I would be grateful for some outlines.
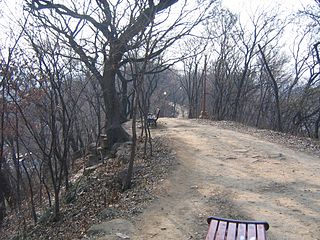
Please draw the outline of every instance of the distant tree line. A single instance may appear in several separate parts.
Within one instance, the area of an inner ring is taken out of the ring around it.
[[[320,68],[318,31],[319,27],[319,4],[317,0],[314,6],[309,6],[307,10],[302,10],[289,19],[283,19],[277,11],[257,10],[245,24],[234,14],[228,10],[220,8],[214,12],[215,16],[213,21],[207,23],[206,28],[207,45],[205,53],[195,54],[193,57],[185,60],[183,71],[179,73],[180,82],[187,96],[185,104],[189,111],[189,117],[196,118],[200,116],[202,96],[202,82],[206,76],[207,83],[207,111],[213,120],[231,120],[262,128],[272,129],[310,137],[319,138],[320,107],[319,82],[319,72]],[[205,54],[209,57],[207,76],[203,75],[204,58]],[[188,42],[185,46],[185,51],[191,51]],[[292,27],[295,32],[288,36],[288,31]],[[199,48],[203,45],[203,41],[199,41]]]

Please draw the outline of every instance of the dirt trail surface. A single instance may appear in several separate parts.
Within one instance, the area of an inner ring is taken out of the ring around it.
[[[267,238],[271,240],[320,239],[320,158],[288,148],[250,135],[220,128],[207,124],[200,124],[196,121],[180,119],[160,119],[158,128],[152,130],[153,134],[167,138],[175,152],[179,164],[170,177],[161,184],[156,191],[158,198],[152,204],[135,222],[136,229],[133,234],[132,239],[157,239],[161,240],[176,239],[205,239],[207,229],[206,216],[215,215],[222,217],[269,221],[270,227]]]

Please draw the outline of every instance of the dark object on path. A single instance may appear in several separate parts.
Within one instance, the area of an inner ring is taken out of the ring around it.
[[[226,219],[212,216],[207,219],[209,225],[209,229],[207,235],[206,240],[266,240],[266,232],[269,228],[269,224],[267,222],[257,221],[250,221],[240,220]]]
[[[158,107],[155,114],[153,114],[149,113],[147,117],[148,126],[152,126],[157,127],[157,121],[159,117],[160,113],[160,109]]]

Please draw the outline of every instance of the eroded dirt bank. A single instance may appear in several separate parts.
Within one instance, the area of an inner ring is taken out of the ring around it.
[[[157,192],[159,198],[140,216],[135,221],[136,230],[132,239],[205,239],[207,227],[205,220],[207,215],[215,215],[226,217],[268,221],[271,227],[267,234],[270,240],[320,239],[320,231],[319,227],[320,219],[320,159],[315,156],[287,148],[281,145],[266,141],[248,134],[241,133],[216,127],[209,124],[200,124],[196,121],[179,119],[160,119],[158,128],[153,130],[154,135],[163,136],[169,139],[171,146],[176,153],[179,165],[172,175],[158,187]]]

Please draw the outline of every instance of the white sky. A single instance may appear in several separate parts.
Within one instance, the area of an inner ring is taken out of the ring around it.
[[[240,15],[241,21],[245,21],[256,12],[257,9],[266,9],[264,10],[272,9],[276,9],[283,13],[283,16],[291,15],[298,10],[309,4],[314,3],[314,0],[221,0],[222,6],[228,8],[233,12]],[[2,18],[0,22],[0,30],[2,30],[0,34],[0,39],[3,45],[5,41],[11,42],[11,38],[3,34],[5,32],[11,27],[14,30],[15,22],[21,15],[21,4],[24,0],[0,0],[0,6],[3,14],[6,15],[6,18]],[[285,34],[290,38],[291,33]],[[190,0],[188,4],[193,1]]]
[[[280,13],[280,17],[284,19],[287,17],[294,17],[298,10],[302,10],[309,5],[315,4],[315,0],[221,0],[223,7],[228,8],[235,14],[239,14],[241,23],[246,23],[249,19],[250,16],[254,16],[254,14],[257,10],[276,11]],[[286,27],[284,34],[281,41],[286,43],[287,52],[292,46],[294,38],[301,27],[300,25],[291,24]]]
[[[288,13],[296,11],[299,9],[302,9],[302,6],[305,6],[315,1],[313,0],[261,0],[222,0],[222,5],[228,8],[232,11],[236,13],[245,14],[254,12],[257,8],[271,8],[278,7],[282,10]]]

